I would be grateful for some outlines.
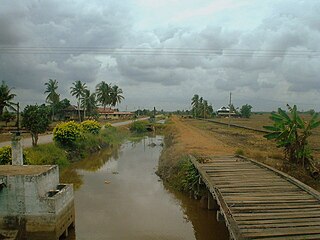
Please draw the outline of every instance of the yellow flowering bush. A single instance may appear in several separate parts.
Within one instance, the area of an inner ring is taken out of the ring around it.
[[[101,126],[97,121],[93,120],[86,120],[81,123],[82,128],[85,133],[98,134],[99,134],[99,132],[101,128]]]
[[[11,163],[12,159],[11,146],[5,146],[0,148],[0,165],[4,165],[10,163]]]
[[[62,145],[63,146],[69,147],[74,145],[75,141],[81,137],[82,133],[82,126],[79,124],[73,121],[68,121],[70,122],[64,122],[59,124],[54,128],[53,133],[53,137],[54,141]]]

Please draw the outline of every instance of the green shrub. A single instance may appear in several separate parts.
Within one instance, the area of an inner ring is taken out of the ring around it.
[[[4,165],[10,163],[11,163],[12,159],[11,147],[9,146],[5,146],[0,148],[0,165]]]
[[[2,165],[11,164],[12,160],[12,153],[11,146],[5,146],[0,148],[0,165]],[[26,156],[25,151],[23,151],[23,159],[25,163],[27,161],[27,157]]]
[[[53,131],[53,137],[54,141],[64,147],[70,147],[74,146],[76,140],[80,138],[82,133],[82,128],[80,124],[74,122],[74,121],[71,121],[67,122],[61,123],[56,126]]]
[[[108,129],[106,128],[112,128],[113,127],[111,123],[105,123],[104,128]]]
[[[85,133],[98,134],[99,134],[99,132],[101,128],[101,126],[97,121],[93,120],[86,120],[81,123],[82,128]]]
[[[244,154],[244,150],[242,149],[237,149],[235,152],[236,155],[242,155],[243,157]]]
[[[37,147],[29,148],[26,150],[26,154],[27,158],[26,163],[32,165],[59,165],[59,167],[64,167],[68,165],[69,163],[66,152],[61,148],[59,148],[56,144],[52,143],[48,144],[38,145]]]
[[[147,131],[147,125],[148,123],[144,121],[137,121],[133,122],[130,126],[130,131],[138,133],[142,133]]]

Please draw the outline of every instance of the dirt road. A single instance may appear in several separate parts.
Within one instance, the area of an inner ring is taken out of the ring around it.
[[[221,141],[216,138],[211,134],[204,130],[194,127],[189,124],[187,124],[184,120],[174,116],[172,119],[175,124],[177,130],[178,136],[178,144],[180,144],[182,148],[184,148],[186,152],[191,154],[208,155],[206,156],[213,155],[223,155],[234,154],[235,149],[225,144]]]

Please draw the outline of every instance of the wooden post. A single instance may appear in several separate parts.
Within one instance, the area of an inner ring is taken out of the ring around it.
[[[212,194],[209,190],[208,193],[208,210],[218,210],[219,208],[219,207],[216,200],[214,199]]]

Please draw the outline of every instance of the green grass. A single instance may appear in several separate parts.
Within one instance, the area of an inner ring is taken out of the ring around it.
[[[25,151],[26,157],[26,163],[32,165],[55,165],[55,164],[62,168],[67,166],[69,163],[66,151],[65,151],[59,147],[54,143],[50,143],[48,144],[38,145],[38,146],[26,149]]]

